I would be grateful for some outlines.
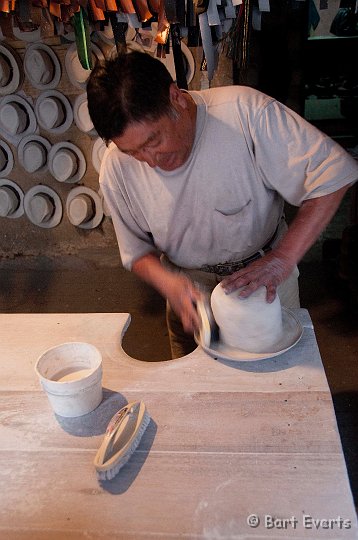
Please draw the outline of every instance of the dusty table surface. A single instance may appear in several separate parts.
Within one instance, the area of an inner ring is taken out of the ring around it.
[[[132,359],[122,351],[121,341],[130,320],[129,314],[0,314],[0,445],[1,459],[0,488],[0,538],[41,540],[58,539],[148,539],[203,538],[207,539],[316,538],[357,538],[357,522],[330,394],[310,318],[306,310],[295,310],[304,327],[303,337],[295,347],[280,356],[254,362],[235,362],[215,360],[199,348],[188,356],[172,361],[150,363]],[[96,410],[81,418],[62,418],[54,414],[34,370],[37,358],[48,348],[67,341],[86,341],[98,347],[103,356],[103,377],[104,399]],[[152,420],[132,458],[113,480],[99,483],[92,463],[110,418],[119,408],[133,400],[144,400]]]

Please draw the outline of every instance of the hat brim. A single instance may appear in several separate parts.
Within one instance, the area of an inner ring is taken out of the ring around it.
[[[45,44],[41,43],[34,43],[27,47],[25,52],[23,66],[24,64],[24,71],[32,86],[38,89],[43,90],[48,90],[53,89],[57,87],[60,81],[61,77],[61,67],[60,62],[56,54],[52,48]],[[44,84],[35,82],[32,78],[31,70],[28,70],[26,64],[26,56],[34,50],[42,50],[49,56],[52,63],[54,67],[54,75],[52,79],[49,83]]]
[[[26,129],[22,132],[18,134],[14,135],[8,132],[0,126],[0,135],[12,144],[17,145],[22,138],[28,135],[36,132],[37,128],[37,122],[35,114],[33,109],[30,104],[26,99],[19,95],[14,94],[4,96],[1,100],[0,105],[1,107],[8,103],[14,102],[18,104],[25,109],[28,117],[28,125]]]
[[[26,145],[30,142],[38,142],[43,145],[46,150],[47,156],[51,148],[51,144],[48,140],[43,137],[39,135],[32,134],[22,138],[18,146],[18,157],[20,165],[27,171],[27,170],[24,164],[24,150]],[[45,165],[37,170],[33,174],[44,172],[48,168],[47,163],[47,158]]]
[[[15,212],[5,217],[12,219],[21,217],[24,213],[24,193],[22,190],[16,183],[9,179],[4,178],[0,178],[0,187],[8,186],[12,188],[17,194],[19,198],[19,205]]]
[[[69,220],[72,224],[69,208],[72,201],[78,196],[84,194],[90,197],[94,203],[95,207],[95,214],[93,218],[83,223],[74,226],[85,229],[92,229],[98,226],[101,222],[103,218],[103,210],[102,201],[99,195],[93,190],[87,187],[83,186],[78,186],[70,191],[66,201],[66,210]]]
[[[13,168],[14,164],[14,157],[11,149],[9,145],[4,141],[0,139],[0,148],[2,148],[5,152],[7,156],[7,163],[5,168],[0,171],[0,178],[4,178],[9,175]]]
[[[59,134],[63,133],[68,130],[71,126],[73,122],[73,113],[72,106],[70,102],[65,95],[60,92],[56,90],[46,90],[40,94],[36,101],[35,106],[35,111],[38,123],[45,130],[50,133],[55,134]],[[64,107],[65,117],[63,124],[56,127],[50,129],[42,123],[39,112],[40,106],[44,99],[49,98],[47,97],[52,97],[59,100]]]
[[[17,52],[13,49],[7,45],[2,42],[0,45],[0,54],[4,56],[9,62],[11,67],[12,75],[7,85],[0,87],[0,96],[5,96],[12,93],[16,92],[21,85],[23,81],[23,75],[22,62],[21,58]]]
[[[195,340],[211,357],[234,361],[254,361],[274,357],[282,354],[296,345],[302,337],[303,331],[302,325],[295,316],[289,309],[282,307],[282,317],[283,329],[282,336],[268,351],[261,353],[254,353],[234,348],[227,345],[219,339],[219,341],[210,343],[210,346],[205,345],[198,334],[194,335]]]
[[[63,212],[61,199],[57,193],[51,188],[45,185],[38,185],[34,186],[27,191],[24,197],[24,208],[26,215],[31,222],[37,226],[44,228],[52,228],[58,225],[61,221]],[[49,220],[45,222],[39,223],[35,220],[33,215],[31,211],[30,203],[31,199],[37,194],[46,194],[50,196],[54,202],[55,208],[54,214],[52,216]]]

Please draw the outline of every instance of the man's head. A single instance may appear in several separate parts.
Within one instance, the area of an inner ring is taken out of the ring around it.
[[[88,108],[93,123],[98,135],[106,141],[113,140],[114,137],[122,135],[129,124],[146,120],[157,120],[161,115],[168,114],[171,108],[169,89],[173,81],[163,63],[155,59],[149,54],[138,52],[132,52],[127,54],[121,54],[103,62],[98,62],[91,74],[87,86]]]
[[[163,64],[146,53],[132,52],[97,65],[91,75],[87,86],[88,106],[93,123],[99,135],[107,141],[112,140],[123,153],[130,155],[139,161],[145,162],[151,167],[158,167],[167,171],[173,170],[184,164],[190,155],[195,137],[196,115],[196,106],[189,94],[182,92],[176,85]]]

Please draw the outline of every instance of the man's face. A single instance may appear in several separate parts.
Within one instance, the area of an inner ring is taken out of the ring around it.
[[[123,135],[113,138],[113,141],[121,151],[132,156],[139,161],[145,162],[151,167],[158,167],[165,171],[171,171],[176,169],[183,165],[187,160],[191,151],[195,135],[195,130],[188,124],[187,119],[180,115],[176,118],[167,115],[161,117],[155,121],[146,121],[133,123],[128,126]]]

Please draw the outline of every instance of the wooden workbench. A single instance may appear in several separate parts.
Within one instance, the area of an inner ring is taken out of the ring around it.
[[[296,346],[281,356],[255,362],[232,362],[216,360],[198,349],[190,355],[173,361],[149,363],[130,358],[121,349],[121,340],[129,321],[128,314],[22,314],[0,315],[0,499],[0,538],[5,540],[110,539],[192,539],[330,538],[339,539],[357,538],[357,522],[330,394],[310,318],[305,310],[296,310],[304,328],[304,335]],[[48,348],[66,341],[87,341],[98,347],[103,356],[104,400],[94,412],[80,418],[64,419],[54,414],[34,370],[37,357]],[[129,400],[144,400],[152,419],[136,452],[114,480],[99,484],[93,465],[93,460],[111,416]],[[254,513],[260,520],[258,527],[250,527],[246,520]]]

